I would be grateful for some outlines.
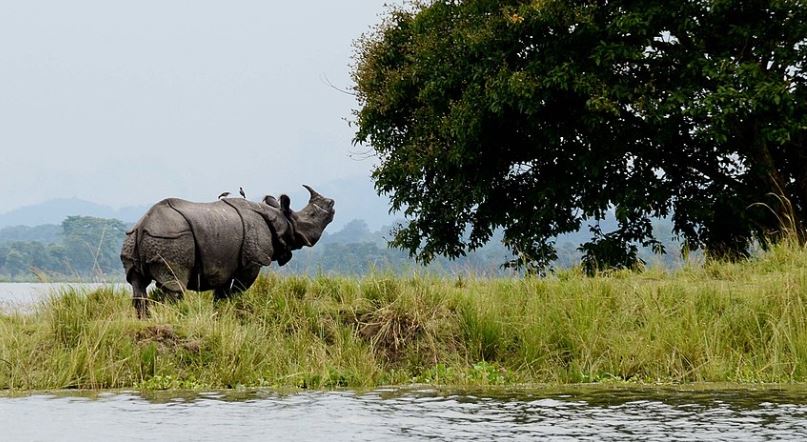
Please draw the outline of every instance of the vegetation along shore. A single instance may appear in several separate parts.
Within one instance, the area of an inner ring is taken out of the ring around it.
[[[807,381],[807,250],[784,243],[753,259],[737,263],[709,262],[676,270],[616,271],[588,278],[579,270],[567,270],[542,278],[461,279],[377,274],[362,278],[336,277],[274,276],[261,278],[251,290],[233,299],[214,304],[210,293],[188,293],[183,301],[156,304],[148,320],[136,320],[128,292],[107,289],[85,292],[66,290],[30,310],[0,314],[0,389],[11,390],[136,388],[141,389],[272,387],[332,388],[418,383],[473,386],[548,383],[624,382],[651,383],[731,382],[736,383],[797,383]]]

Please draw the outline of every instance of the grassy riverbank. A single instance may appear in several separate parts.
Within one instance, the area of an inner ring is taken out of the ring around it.
[[[150,320],[136,321],[128,293],[109,289],[85,293],[70,291],[58,294],[29,313],[0,314],[0,389],[115,388],[226,388],[244,386],[339,387],[370,387],[383,384],[425,383],[463,385],[605,382],[807,382],[807,250],[784,245],[752,261],[736,264],[714,263],[669,273],[654,269],[641,274],[621,272],[589,279],[572,270],[544,279],[469,280],[374,276],[363,279],[341,278],[268,277],[259,281],[249,292],[214,307],[209,294],[189,293],[184,302],[155,305]]]

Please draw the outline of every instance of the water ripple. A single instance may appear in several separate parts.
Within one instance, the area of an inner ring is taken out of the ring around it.
[[[0,425],[3,429],[3,440],[73,440],[83,442],[97,440],[310,440],[535,440],[795,440],[807,438],[807,397],[802,390],[775,389],[686,391],[671,389],[574,389],[570,392],[525,391],[447,392],[431,389],[387,389],[363,393],[347,392],[308,392],[285,394],[270,391],[232,392],[209,392],[187,395],[167,394],[104,393],[93,396],[41,394],[19,397],[0,397]]]

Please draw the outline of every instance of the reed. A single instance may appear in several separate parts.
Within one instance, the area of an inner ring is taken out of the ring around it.
[[[794,243],[784,243],[750,260],[738,263],[708,262],[669,272],[654,267],[641,273],[619,271],[586,278],[580,269],[563,271],[545,278],[457,279],[420,276],[400,277],[379,273],[365,278],[264,276],[246,293],[215,305],[209,293],[188,293],[183,301],[155,304],[149,320],[136,320],[128,292],[105,289],[87,292],[72,290],[57,293],[30,312],[0,314],[0,389],[24,390],[133,388],[141,389],[232,388],[246,387],[355,388],[414,383],[465,385],[607,382],[665,383],[720,382],[745,383],[807,383],[807,251]]]

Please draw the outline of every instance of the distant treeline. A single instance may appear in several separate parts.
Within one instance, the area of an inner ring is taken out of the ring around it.
[[[121,273],[119,254],[127,226],[119,220],[79,216],[70,216],[59,225],[47,225],[32,227],[17,226],[0,229],[0,278],[8,280],[26,280],[35,279],[56,280],[116,279]]]
[[[59,225],[45,225],[33,227],[18,226],[0,229],[0,280],[86,280],[123,280],[123,271],[119,258],[120,248],[128,226],[120,220],[78,216],[70,216]],[[483,276],[501,276],[513,273],[501,265],[513,257],[502,243],[500,234],[482,248],[456,260],[439,258],[423,269],[403,251],[386,247],[391,225],[373,232],[363,220],[353,220],[338,231],[331,233],[326,232],[315,247],[295,251],[293,259],[283,268],[272,266],[270,270],[288,274],[300,274],[365,275],[372,272],[388,272],[403,274],[417,271],[438,274],[471,274]],[[673,241],[670,222],[659,219],[654,227],[669,253],[665,255],[654,255],[648,250],[642,250],[640,254],[645,261],[671,267],[680,265],[679,245]],[[558,252],[557,267],[570,267],[578,264],[582,255],[577,246],[586,238],[586,231],[557,238]]]
[[[352,220],[341,230],[330,235],[326,233],[316,246],[294,252],[294,258],[280,271],[285,273],[313,275],[319,273],[345,275],[365,275],[372,272],[392,272],[400,274],[416,271],[438,274],[470,274],[484,276],[498,276],[511,275],[514,271],[502,265],[514,257],[503,245],[501,232],[496,232],[492,240],[481,248],[455,260],[438,257],[424,269],[420,266],[404,251],[386,247],[392,226],[383,227],[378,231],[372,232],[363,220]],[[658,265],[668,268],[678,268],[683,262],[680,252],[680,243],[676,241],[672,232],[672,224],[668,220],[660,219],[654,222],[654,230],[667,253],[660,255],[653,254],[649,248],[640,248],[639,255],[648,265]],[[568,268],[579,265],[583,254],[577,247],[589,237],[587,229],[576,233],[562,236],[556,240],[558,257],[554,264],[558,268]],[[611,221],[603,221],[602,230],[610,228]]]

